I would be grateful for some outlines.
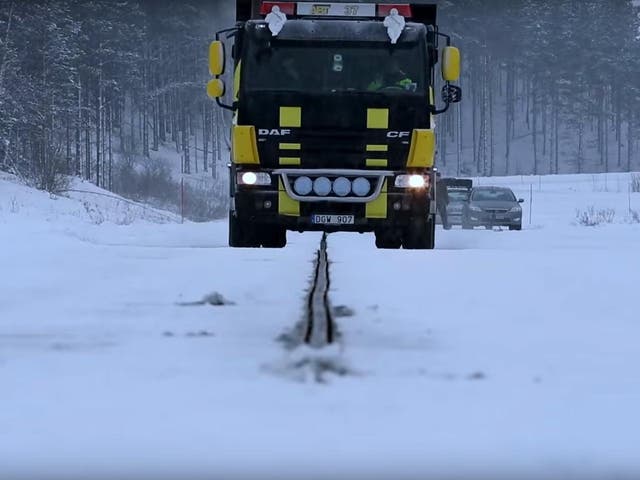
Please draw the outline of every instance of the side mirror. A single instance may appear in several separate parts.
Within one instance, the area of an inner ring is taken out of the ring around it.
[[[524,199],[520,198],[519,200],[518,198],[518,203],[524,203]]]
[[[450,82],[454,82],[458,80],[460,75],[460,51],[455,47],[448,46],[443,48],[442,59],[442,76],[445,81]]]
[[[462,92],[461,87],[449,84],[442,87],[442,99],[446,104],[453,103],[457,103],[461,101]]]
[[[223,96],[225,92],[225,86],[224,82],[220,79],[211,79],[207,84],[207,94],[210,98],[215,99],[219,98]]]
[[[218,76],[224,74],[225,60],[225,54],[224,47],[221,41],[214,41],[210,43],[209,52],[209,71],[212,76]]]

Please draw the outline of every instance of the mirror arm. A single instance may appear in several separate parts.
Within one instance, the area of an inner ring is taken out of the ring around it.
[[[435,105],[431,105],[430,107],[430,111],[433,115],[437,115],[445,112],[449,109],[451,102],[447,101],[442,109],[437,109]],[[446,86],[450,86],[450,82],[446,82]]]
[[[448,35],[440,32],[436,30],[436,35],[439,36],[444,37],[446,40],[446,46],[451,46],[451,37]]]
[[[224,109],[232,111],[235,111],[237,107],[237,102],[235,102],[231,105],[228,105],[221,102],[220,98],[217,98],[215,99],[218,106]]]
[[[230,38],[236,34],[240,29],[240,27],[239,26],[235,26],[233,27],[227,28],[216,32],[215,37],[216,40],[219,41],[222,34],[230,32],[233,32],[228,34],[226,38]]]

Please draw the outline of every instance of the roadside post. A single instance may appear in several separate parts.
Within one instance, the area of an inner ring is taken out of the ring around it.
[[[181,208],[180,206],[181,214],[181,223],[184,223],[184,177],[181,177],[180,198],[180,202]]]
[[[532,221],[532,198],[533,186],[531,182],[530,185],[530,190],[529,209],[529,225],[531,225]]]

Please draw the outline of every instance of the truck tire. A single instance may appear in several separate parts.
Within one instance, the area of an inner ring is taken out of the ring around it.
[[[433,249],[435,245],[435,221],[432,215],[429,219],[421,218],[414,218],[404,232],[403,245],[404,249]]]
[[[229,237],[228,242],[230,247],[239,248],[257,248],[261,245],[256,240],[255,232],[253,227],[248,221],[239,219],[231,211],[229,214]]]
[[[394,229],[380,229],[375,231],[375,244],[377,248],[382,249],[399,249],[402,245],[402,234]]]
[[[263,229],[264,229],[261,233],[261,243],[264,248],[281,248],[285,247],[287,242],[286,233],[286,228],[278,226],[264,226]]]
[[[428,221],[428,227],[430,230],[430,236],[429,245],[426,249],[434,249],[435,247],[435,232],[436,230],[435,217],[431,217],[431,221]],[[449,230],[451,228],[450,224],[449,226]]]

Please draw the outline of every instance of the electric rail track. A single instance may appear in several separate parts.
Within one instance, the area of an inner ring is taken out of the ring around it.
[[[328,295],[330,286],[329,264],[327,252],[327,234],[324,233],[321,240],[319,249],[316,255],[314,275],[312,281],[308,294],[303,342],[314,348],[319,348],[333,343],[335,335],[335,327]]]

